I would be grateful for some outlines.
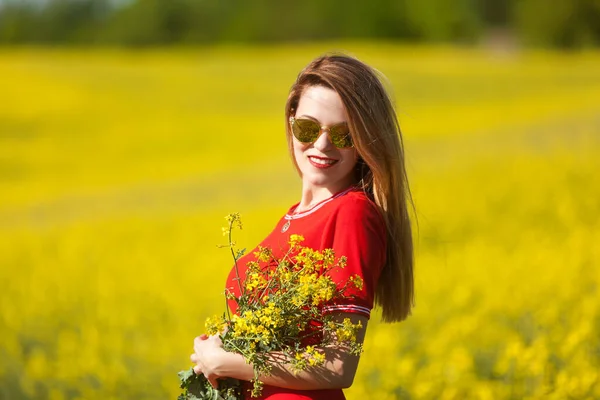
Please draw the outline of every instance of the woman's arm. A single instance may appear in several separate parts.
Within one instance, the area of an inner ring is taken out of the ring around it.
[[[308,369],[295,374],[290,365],[278,360],[282,356],[276,353],[272,354],[273,368],[269,375],[261,376],[260,380],[267,385],[298,390],[305,390],[347,388],[351,386],[358,366],[359,356],[351,354],[347,347],[341,344],[336,346],[320,347],[325,356],[325,362],[321,367],[309,366]],[[194,348],[195,352],[190,358],[196,365],[194,369],[196,373],[203,373],[208,380],[216,387],[218,378],[229,377],[248,381],[254,378],[253,366],[247,363],[242,355],[224,351],[218,335],[209,337],[203,336],[197,337],[194,342]],[[357,334],[357,343],[363,343],[368,318],[359,314],[343,313],[335,313],[334,320],[341,322],[347,317],[354,323],[361,322],[363,327]]]

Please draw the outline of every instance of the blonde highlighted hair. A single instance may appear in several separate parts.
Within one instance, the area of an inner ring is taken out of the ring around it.
[[[348,116],[348,122],[353,142],[359,156],[356,171],[356,181],[380,208],[387,227],[387,258],[376,288],[375,303],[382,307],[382,317],[385,322],[403,321],[409,315],[414,304],[413,247],[412,234],[408,206],[413,205],[406,173],[403,145],[399,123],[390,97],[382,83],[381,75],[369,66],[354,58],[343,54],[331,54],[316,58],[300,72],[290,91],[285,110],[288,145],[293,159],[292,135],[290,125],[287,121],[295,114],[301,96],[308,87],[323,86],[336,91],[341,98]]]

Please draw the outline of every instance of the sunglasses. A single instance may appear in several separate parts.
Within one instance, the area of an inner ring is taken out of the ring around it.
[[[321,126],[317,121],[306,118],[298,118],[290,117],[289,120],[294,137],[300,142],[305,144],[314,143],[323,132],[327,129],[330,140],[337,148],[342,149],[354,147],[347,123],[344,122],[327,128]]]

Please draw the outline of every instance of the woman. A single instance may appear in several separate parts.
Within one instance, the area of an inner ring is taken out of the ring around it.
[[[403,149],[399,126],[392,103],[375,71],[360,61],[346,55],[326,55],[316,59],[301,71],[290,92],[285,111],[287,137],[291,156],[302,180],[301,202],[292,206],[261,245],[283,253],[291,234],[301,234],[305,239],[301,245],[319,250],[333,248],[337,256],[347,256],[347,266],[334,272],[333,280],[340,284],[356,273],[364,279],[363,288],[341,303],[327,305],[322,312],[334,314],[336,319],[350,318],[354,323],[361,322],[364,327],[357,340],[363,340],[371,309],[375,303],[381,307],[384,322],[402,321],[410,314],[413,303],[413,249],[408,207],[410,196],[404,164]],[[326,356],[326,364],[294,375],[289,365],[275,365],[270,375],[260,378],[264,383],[262,399],[345,399],[341,389],[352,385],[359,359],[342,346],[321,349]],[[203,373],[214,385],[219,377],[230,377],[248,381],[253,378],[253,370],[239,354],[225,352],[218,336],[203,336],[195,338],[193,360],[195,373]],[[235,292],[233,270],[226,285]],[[246,257],[238,265],[245,265]]]

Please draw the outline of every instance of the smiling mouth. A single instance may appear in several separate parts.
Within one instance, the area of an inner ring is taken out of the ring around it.
[[[309,156],[308,158],[310,163],[314,166],[318,168],[328,168],[334,165],[338,162],[338,160],[327,158],[317,157],[313,156]]]

